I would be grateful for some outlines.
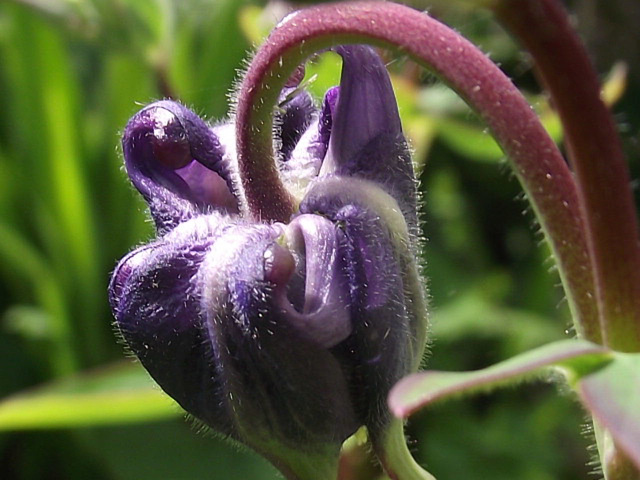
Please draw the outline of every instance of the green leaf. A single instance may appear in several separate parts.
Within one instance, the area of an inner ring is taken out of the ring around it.
[[[51,326],[51,321],[50,317],[44,309],[36,306],[15,304],[9,307],[0,318],[5,327],[6,331],[18,334],[30,340],[40,340],[51,341],[54,337]]]
[[[229,91],[236,79],[236,69],[242,62],[250,45],[244,39],[238,17],[243,7],[251,2],[247,0],[221,0],[216,2],[212,2],[201,8],[186,8],[185,13],[192,28],[181,28],[176,31],[175,52],[171,59],[169,73],[176,90],[180,95],[180,99],[187,104],[191,104],[213,118],[221,118],[227,114],[228,107],[227,103]]]
[[[391,410],[399,418],[407,417],[419,409],[438,401],[489,390],[505,385],[510,385],[543,374],[550,369],[559,369],[579,395],[582,402],[594,417],[598,424],[603,426],[617,444],[640,469],[640,411],[637,406],[640,395],[640,353],[624,353],[612,352],[592,343],[580,340],[563,340],[543,346],[487,368],[471,372],[445,372],[429,371],[415,374],[405,378],[392,389],[389,399]]]
[[[640,411],[638,407],[640,399],[640,354],[614,353],[614,360],[604,367],[582,378],[577,384],[576,388],[582,401],[596,419],[611,435],[617,444],[640,469]]]
[[[500,386],[513,384],[543,374],[550,368],[560,369],[570,380],[575,380],[604,366],[612,360],[612,354],[604,348],[586,341],[576,340],[562,340],[532,350],[487,368],[471,372],[447,372],[427,371],[411,375],[400,381],[392,390],[389,397],[390,408],[397,417],[405,418],[417,410],[437,401],[454,397],[493,389]]]
[[[68,378],[22,393],[7,398],[0,402],[0,430],[17,430],[83,427],[99,425],[134,423],[174,417],[180,415],[180,408],[156,386],[139,364],[121,363]]]
[[[53,371],[57,374],[68,374],[74,371],[77,363],[71,342],[72,335],[69,315],[65,303],[64,294],[56,273],[48,262],[27,238],[10,225],[0,221],[0,264],[5,268],[0,270],[3,275],[5,270],[9,281],[21,278],[33,287],[37,299],[42,308],[44,316],[39,317],[47,322],[46,329],[54,342],[49,358],[49,363]]]
[[[488,132],[481,127],[468,122],[447,118],[438,118],[436,124],[441,139],[455,152],[468,158],[477,160],[494,162],[501,159],[505,156],[498,144]]]
[[[474,160],[492,163],[503,159],[505,156],[501,148],[487,130],[480,125],[452,118],[439,117],[436,121],[436,126],[441,139],[454,151],[466,157]],[[540,120],[552,139],[557,143],[562,140],[562,129],[560,121],[557,115],[549,110],[540,115]]]

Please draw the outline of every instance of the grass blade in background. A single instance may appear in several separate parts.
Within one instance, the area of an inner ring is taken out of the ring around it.
[[[147,422],[181,416],[181,409],[159,389],[140,365],[131,363],[119,363],[80,375],[71,377],[4,399],[0,403],[0,430],[68,428]]]

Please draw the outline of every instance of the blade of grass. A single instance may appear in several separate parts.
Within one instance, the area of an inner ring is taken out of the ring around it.
[[[205,113],[215,118],[221,118],[227,114],[227,95],[235,80],[237,68],[246,57],[246,50],[251,46],[244,41],[240,26],[239,15],[242,8],[250,2],[246,0],[222,0],[212,5],[208,11],[183,11],[190,28],[182,28],[177,34],[175,52],[170,69],[170,74],[183,101],[203,108]],[[236,39],[229,43],[230,38]]]
[[[0,430],[17,430],[86,427],[100,425],[124,424],[172,418],[180,415],[180,409],[171,399],[161,392],[138,364],[124,363],[111,366],[48,384],[39,388],[9,397],[0,402]]]
[[[86,356],[94,361],[101,357],[100,322],[103,301],[96,260],[98,256],[95,247],[92,200],[86,182],[87,163],[83,160],[82,143],[82,130],[77,119],[77,94],[80,90],[78,79],[72,75],[72,61],[65,38],[42,20],[28,15],[16,8],[14,13],[17,24],[12,40],[14,55],[13,62],[22,76],[29,76],[28,87],[23,98],[30,107],[22,132],[24,143],[39,145],[25,154],[32,155],[29,174],[39,187],[35,192],[32,185],[25,193],[37,193],[30,201],[39,200],[44,211],[39,218],[50,218],[55,224],[56,234],[52,236],[49,228],[40,232],[44,244],[48,246],[60,273],[59,280],[65,282],[66,293],[78,319],[74,329],[81,333],[81,341],[76,345],[82,345]]]
[[[7,270],[7,276],[12,275],[24,277],[32,284],[35,291],[35,296],[48,313],[47,318],[51,319],[50,329],[53,339],[50,356],[50,363],[53,375],[63,376],[76,370],[78,363],[72,343],[69,315],[65,301],[65,295],[61,288],[56,275],[47,262],[36,249],[17,232],[0,221],[0,260]]]

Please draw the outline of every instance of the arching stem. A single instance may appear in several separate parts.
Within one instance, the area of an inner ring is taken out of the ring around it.
[[[560,2],[553,0],[523,0],[516,2],[507,0],[498,2],[494,8],[498,17],[515,35],[531,53],[539,76],[550,92],[563,124],[569,157],[576,175],[583,213],[587,226],[587,240],[594,264],[596,290],[604,344],[616,350],[634,352],[640,351],[640,245],[638,241],[638,225],[630,185],[630,177],[614,122],[608,109],[600,97],[600,84],[589,57]]]
[[[275,29],[253,59],[242,84],[236,113],[239,166],[250,212],[254,217],[267,221],[287,221],[295,209],[294,202],[279,178],[273,155],[272,132],[272,111],[281,89],[295,68],[311,54],[339,44],[366,43],[390,48],[408,56],[437,75],[466,100],[485,121],[509,158],[512,167],[528,196],[555,255],[577,331],[581,336],[596,342],[601,342],[591,264],[586,243],[583,216],[573,178],[560,153],[541,125],[537,117],[515,86],[482,52],[454,31],[422,13],[405,6],[386,2],[347,2],[316,6],[291,14]]]

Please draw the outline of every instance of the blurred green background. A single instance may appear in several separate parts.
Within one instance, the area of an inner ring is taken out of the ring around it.
[[[119,134],[130,116],[145,103],[171,95],[210,119],[222,119],[228,112],[228,95],[251,49],[286,10],[285,4],[231,0],[6,0],[0,4],[0,424],[0,479],[276,479],[279,475],[263,459],[200,431],[150,382],[142,368],[127,358],[112,329],[106,294],[110,271],[121,256],[153,235],[144,206],[122,172]],[[415,161],[422,180],[425,254],[432,297],[433,329],[429,369],[465,370],[483,367],[535,346],[572,335],[568,313],[550,255],[502,155],[475,117],[451,92],[405,59],[387,56],[405,126],[416,152]],[[408,429],[415,457],[440,479],[584,479],[592,469],[583,412],[573,398],[544,383],[433,407],[411,419]],[[569,5],[603,75],[608,74],[607,98],[613,105],[635,179],[639,168],[640,82],[640,3],[634,0],[586,1]],[[487,50],[530,98],[554,138],[561,142],[559,123],[534,80],[530,60],[492,19],[468,0],[440,1],[419,4]],[[308,67],[309,87],[316,96],[338,81],[339,61],[327,54]],[[613,66],[617,60],[626,61],[627,69]]]

